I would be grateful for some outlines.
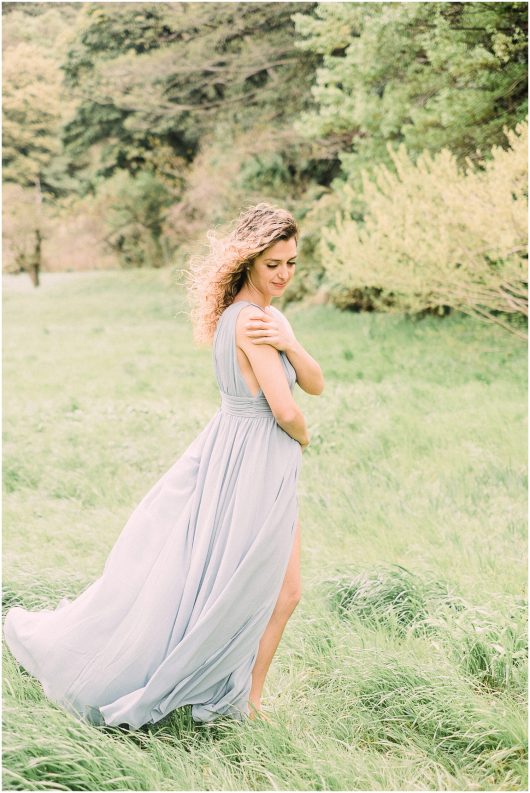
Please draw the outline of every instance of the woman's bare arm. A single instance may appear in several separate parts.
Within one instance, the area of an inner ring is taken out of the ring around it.
[[[247,330],[249,337],[254,340],[256,347],[264,343],[272,345],[278,350],[284,351],[296,372],[297,382],[305,392],[314,395],[318,395],[322,393],[324,386],[323,374],[320,366],[298,341],[287,318],[276,307],[272,307],[259,313],[255,311],[250,313]]]
[[[287,347],[285,351],[288,358],[296,372],[298,384],[307,394],[318,395],[322,393],[324,386],[324,380],[322,371],[320,366],[317,362],[304,348],[295,338],[293,343]]]
[[[309,438],[305,419],[302,412],[293,398],[285,373],[284,369],[276,348],[268,344],[255,345],[250,338],[246,335],[245,328],[248,318],[255,310],[251,307],[246,307],[240,311],[236,324],[236,344],[243,350],[249,361],[255,376],[278,424],[283,429],[303,446],[309,444]]]

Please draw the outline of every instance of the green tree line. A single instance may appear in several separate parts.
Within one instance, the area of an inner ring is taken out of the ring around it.
[[[519,145],[527,115],[527,4],[522,2],[316,3],[175,3],[4,3],[4,261],[11,270],[35,268],[37,238],[44,266],[51,270],[117,266],[182,266],[189,250],[201,240],[207,227],[224,223],[244,205],[265,199],[288,207],[302,223],[301,266],[286,300],[312,295],[351,309],[440,311],[465,306],[445,290],[422,289],[406,275],[419,268],[429,280],[433,265],[417,257],[396,281],[387,275],[404,261],[392,249],[392,229],[378,224],[379,233],[388,235],[389,244],[378,248],[371,278],[360,249],[352,248],[345,261],[337,255],[370,226],[374,236],[373,185],[383,196],[399,177],[401,158],[406,157],[408,179],[424,187],[406,193],[413,218],[424,208],[430,221],[415,228],[421,234],[439,225],[440,202],[449,202],[454,227],[469,226],[471,205],[452,199],[467,189],[481,189],[481,212],[498,211],[488,198],[501,171],[487,165],[503,152],[515,185],[502,185],[505,221],[502,245],[487,236],[488,222],[465,242],[472,246],[478,282],[511,267],[509,281],[517,292],[515,315],[524,314],[524,225],[519,220],[527,195],[520,185],[526,165]],[[426,158],[451,158],[452,167],[441,175],[425,175]],[[483,307],[489,318],[504,313],[507,306],[498,302]],[[433,188],[442,177],[446,194],[433,204]],[[454,273],[467,268],[453,249]]]

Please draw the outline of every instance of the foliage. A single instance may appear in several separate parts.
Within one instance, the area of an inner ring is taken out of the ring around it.
[[[125,266],[182,262],[189,247],[204,239],[207,227],[227,221],[244,206],[264,199],[285,205],[302,223],[298,277],[285,293],[284,300],[343,301],[339,290],[327,288],[323,229],[333,228],[337,213],[362,224],[366,212],[362,179],[381,164],[395,171],[393,152],[403,143],[411,161],[449,149],[460,167],[489,160],[493,146],[509,147],[506,135],[527,114],[527,6],[522,2],[490,3],[201,3],[174,2],[98,3],[4,3],[4,182],[37,186],[51,222],[43,243],[43,257],[51,269],[108,266],[111,261]],[[350,287],[347,306],[358,311],[397,306],[400,301],[377,287]],[[150,212],[138,188],[151,173],[148,192],[161,184],[156,231],[146,230],[144,219]],[[127,209],[108,209],[112,203],[121,202]],[[122,195],[118,184],[131,184]]]
[[[247,131],[234,129],[228,122],[219,122],[215,133],[206,137],[187,173],[185,189],[179,202],[174,204],[168,212],[165,233],[176,251],[175,258],[180,260],[190,248],[196,245],[204,238],[204,229],[221,224],[240,212],[242,206],[264,200],[284,206],[302,221],[311,202],[308,198],[308,187],[312,182],[309,173],[315,164],[314,149],[310,142],[302,141],[287,127],[272,129],[266,124],[259,124]],[[302,256],[310,255],[310,249],[304,246]],[[308,240],[303,220],[303,239]],[[301,279],[297,279],[300,288],[305,288]]]
[[[50,226],[49,210],[41,202],[38,190],[34,188],[26,188],[11,183],[4,186],[3,191],[2,225],[3,243],[3,268],[5,272],[12,272],[29,271],[33,264],[41,264],[35,261],[35,249],[40,246],[40,239],[48,237]]]
[[[390,293],[395,307],[413,313],[446,305],[500,324],[507,329],[523,335],[522,331],[502,320],[497,313],[528,315],[526,262],[527,208],[527,164],[528,126],[525,122],[506,134],[512,148],[494,147],[491,159],[478,168],[469,161],[467,170],[459,169],[454,155],[446,148],[432,157],[425,153],[414,164],[402,144],[396,153],[389,148],[396,174],[384,165],[377,166],[373,180],[363,173],[363,199],[366,205],[365,222],[359,223],[346,214],[337,213],[335,227],[323,229],[322,243],[326,272],[338,303],[347,306],[351,289],[373,286],[383,291],[377,303],[380,310],[386,307],[386,298]]]
[[[295,127],[309,136],[324,136],[334,143],[349,181],[359,185],[360,172],[375,163],[392,164],[387,144],[404,143],[413,160],[424,150],[433,153],[447,147],[462,165],[467,158],[480,160],[492,145],[505,144],[504,127],[510,128],[527,116],[527,5],[523,3],[326,3],[318,5],[315,14],[299,13],[294,16],[301,49],[323,55],[324,64],[317,72],[317,81],[312,90],[316,108],[303,114]]]
[[[171,192],[151,171],[142,171],[133,177],[126,171],[116,171],[113,176],[102,184],[98,196],[108,207],[106,222],[110,230],[106,237],[107,243],[118,255],[123,266],[159,266],[165,262],[165,256],[161,238],[165,214],[173,199]]]
[[[30,9],[10,10],[4,34],[3,102],[3,180],[27,187],[38,183],[45,195],[56,195],[74,189],[76,185],[69,176],[60,140],[61,125],[72,109],[72,100],[64,94],[57,53],[63,46],[69,29],[68,23],[72,15],[67,7],[63,15],[53,8],[33,17]]]
[[[134,171],[145,166],[146,154],[162,144],[168,144],[175,154],[190,163],[197,154],[202,137],[213,130],[219,120],[229,118],[233,126],[250,127],[256,117],[277,122],[304,102],[314,70],[315,56],[298,52],[293,43],[294,26],[289,17],[297,7],[296,3],[269,4],[177,3],[144,4],[85,4],[75,38],[64,64],[66,80],[79,100],[76,114],[65,130],[65,141],[70,150],[81,153],[100,142],[104,143],[97,172],[106,177],[119,167]]]
[[[116,257],[106,240],[109,230],[107,219],[111,210],[103,198],[88,195],[83,197],[73,196],[60,202],[38,201],[38,192],[33,188],[23,188],[19,185],[7,183],[3,186],[4,203],[3,208],[3,272],[14,273],[28,270],[34,255],[37,229],[42,237],[42,269],[48,271],[94,270],[116,268]]]

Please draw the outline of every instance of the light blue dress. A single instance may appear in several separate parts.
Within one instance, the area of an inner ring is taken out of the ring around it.
[[[224,714],[240,720],[249,715],[248,697],[258,646],[278,598],[293,544],[298,509],[297,484],[302,459],[301,445],[278,426],[262,391],[253,398],[240,370],[236,356],[235,323],[240,310],[251,302],[239,300],[227,307],[219,318],[214,338],[213,358],[221,399],[220,408],[191,444],[134,509],[111,550],[101,576],[72,601],[64,597],[54,610],[29,611],[17,606],[9,609],[4,624],[4,638],[17,661],[40,682],[46,695],[79,718],[92,724],[125,725],[132,729],[158,721],[179,706],[192,705],[192,718],[197,722],[209,722]],[[291,390],[297,376],[285,353],[278,352]]]

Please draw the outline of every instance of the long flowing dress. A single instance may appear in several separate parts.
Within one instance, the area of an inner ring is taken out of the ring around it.
[[[134,509],[107,557],[102,575],[72,601],[64,597],[54,610],[29,611],[19,606],[9,609],[4,622],[4,638],[17,661],[40,682],[46,695],[77,717],[92,724],[125,725],[133,729],[158,721],[176,708],[191,704],[194,722],[209,722],[225,714],[241,721],[250,714],[248,703],[252,671],[259,644],[279,594],[292,547],[298,510],[297,482],[301,465],[301,446],[278,425],[261,389],[254,398],[242,375],[236,355],[235,328],[238,312],[251,301],[238,300],[227,307],[219,318],[214,337],[213,361],[221,399],[219,409],[191,444]],[[284,352],[278,352],[291,390],[297,375]]]

